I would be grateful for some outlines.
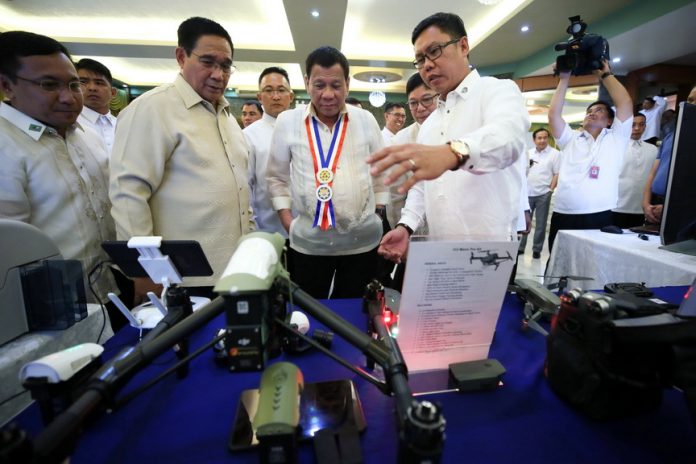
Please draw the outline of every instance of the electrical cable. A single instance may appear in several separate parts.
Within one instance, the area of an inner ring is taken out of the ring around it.
[[[120,408],[124,406],[133,399],[162,380],[167,376],[178,369],[182,365],[187,363],[192,359],[198,356],[214,345],[225,337],[226,333],[216,336],[212,341],[207,343],[163,372],[154,377],[144,384],[115,401],[114,408]]]
[[[100,306],[102,315],[102,324],[97,338],[95,343],[99,344],[104,331],[105,330],[107,314],[104,302],[100,298],[93,287],[101,276],[102,269],[105,264],[110,264],[112,260],[102,260],[93,267],[88,274],[88,285],[91,293]]]
[[[11,397],[6,398],[1,401],[0,402],[0,407],[5,405],[7,403],[20,396],[25,393],[28,393],[28,390],[23,390],[19,392],[10,396]]]

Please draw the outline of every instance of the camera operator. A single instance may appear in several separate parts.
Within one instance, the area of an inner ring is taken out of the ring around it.
[[[592,71],[606,88],[616,107],[616,115],[608,103],[600,100],[588,106],[581,130],[573,131],[561,116],[569,83],[570,71],[561,72],[559,83],[551,101],[548,117],[550,129],[561,151],[560,158],[559,179],[555,197],[555,204],[550,227],[549,250],[552,249],[557,231],[565,229],[597,229],[612,223],[611,210],[618,205],[618,181],[624,153],[630,139],[632,128],[632,101],[627,91],[611,72],[608,62],[603,59],[601,68]]]

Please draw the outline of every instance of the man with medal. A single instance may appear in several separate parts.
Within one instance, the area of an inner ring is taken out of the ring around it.
[[[608,102],[600,100],[588,105],[581,130],[572,130],[561,116],[569,83],[570,72],[561,72],[559,83],[551,101],[548,117],[550,129],[561,151],[559,157],[559,174],[549,235],[549,250],[551,250],[558,231],[566,229],[597,229],[613,223],[612,210],[617,207],[619,195],[619,179],[624,155],[631,137],[633,117],[632,100],[624,87],[611,72],[608,62],[604,61],[601,68],[593,71],[608,92],[616,108],[615,113]]]
[[[307,107],[284,111],[278,116],[273,134],[267,168],[267,183],[273,205],[289,235],[289,266],[292,280],[315,298],[362,298],[365,286],[377,273],[377,248],[383,233],[381,217],[376,212],[383,211],[389,200],[389,191],[382,178],[373,178],[365,161],[369,154],[382,148],[383,142],[379,126],[371,113],[344,103],[349,87],[349,66],[344,54],[332,47],[324,46],[315,50],[307,57],[305,83],[311,102]]]

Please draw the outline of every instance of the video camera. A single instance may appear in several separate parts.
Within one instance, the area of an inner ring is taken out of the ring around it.
[[[596,34],[585,34],[587,25],[578,14],[577,16],[569,17],[571,23],[567,30],[571,36],[567,42],[555,44],[554,50],[561,51],[565,50],[565,54],[557,57],[556,62],[556,74],[563,72],[571,72],[572,75],[578,76],[591,74],[593,70],[601,69],[603,60],[609,60],[609,45],[606,39]]]

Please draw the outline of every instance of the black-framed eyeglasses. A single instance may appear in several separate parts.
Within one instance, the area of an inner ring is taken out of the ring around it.
[[[413,111],[415,111],[419,104],[425,108],[429,108],[434,102],[438,98],[439,94],[435,94],[422,97],[420,100],[409,100],[408,103],[409,108]]]
[[[419,56],[417,55],[415,60],[412,63],[416,69],[420,69],[424,66],[426,58],[433,62],[441,56],[444,48],[452,44],[456,43],[462,39],[462,36],[451,40],[445,43],[440,44],[432,46],[424,52],[424,54]]]
[[[81,82],[78,80],[72,80],[68,82],[65,82],[53,79],[48,79],[34,80],[22,77],[17,75],[16,78],[33,84],[39,87],[46,92],[58,92],[63,88],[67,88],[74,93],[82,93]]]
[[[191,54],[197,57],[198,61],[204,67],[211,70],[220,69],[222,73],[229,76],[236,71],[236,68],[231,61],[225,61],[221,63],[208,56],[204,55],[200,55],[192,51]]]
[[[283,97],[287,95],[291,92],[289,89],[282,87],[275,89],[268,87],[270,88],[265,88],[261,90],[261,93],[271,96],[275,94],[277,94],[281,97]]]

